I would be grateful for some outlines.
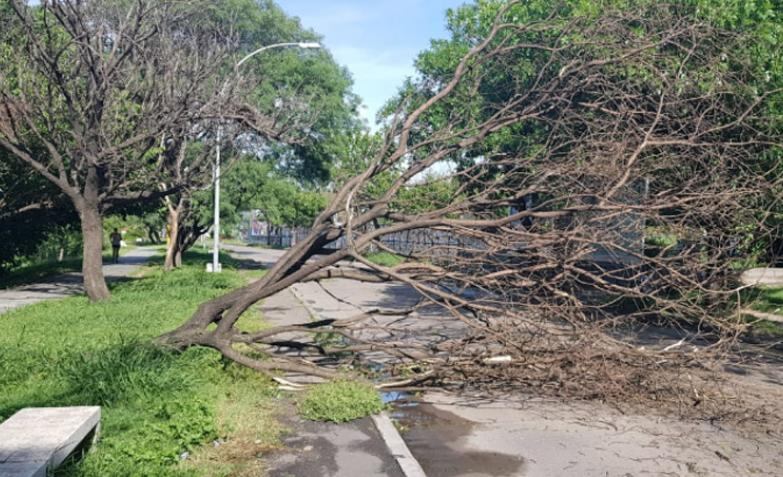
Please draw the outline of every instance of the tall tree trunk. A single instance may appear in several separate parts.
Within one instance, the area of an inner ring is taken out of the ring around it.
[[[83,241],[83,259],[82,268],[85,291],[91,301],[99,301],[107,299],[111,296],[105,280],[102,267],[103,239],[103,227],[101,215],[96,204],[86,203],[79,209]]]
[[[164,265],[164,270],[169,271],[180,265],[178,258],[180,241],[179,237],[180,231],[180,223],[179,219],[180,213],[180,203],[175,208],[167,199],[168,210],[168,214],[169,238],[168,238],[166,255]]]

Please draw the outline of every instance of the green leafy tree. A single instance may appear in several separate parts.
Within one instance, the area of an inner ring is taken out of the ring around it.
[[[248,210],[247,192],[233,188],[270,189],[273,176],[283,181],[276,184],[278,196],[271,196],[259,207],[267,212],[277,227],[302,222],[304,215],[295,213],[300,197],[297,190],[311,189],[329,180],[330,165],[335,157],[331,147],[344,133],[359,127],[356,111],[358,99],[351,91],[352,80],[346,70],[338,65],[326,50],[303,52],[296,48],[267,50],[254,56],[240,67],[242,72],[247,71],[256,79],[246,99],[254,105],[258,113],[269,119],[266,130],[252,134],[243,134],[242,130],[234,131],[230,142],[224,145],[224,169],[229,170],[222,184],[221,221],[229,228],[239,222],[239,211]],[[235,25],[238,37],[234,61],[263,46],[279,43],[320,41],[320,37],[313,31],[303,28],[298,19],[290,17],[273,1],[233,0],[216,3],[209,8],[216,22]],[[193,186],[165,199],[171,236],[166,261],[166,268],[177,266],[182,252],[192,245],[200,234],[208,232],[212,213],[208,195],[203,189],[210,184],[211,172],[203,168],[200,181],[193,181]],[[250,155],[267,166],[250,165],[242,158]],[[281,178],[285,177],[296,183],[296,187]],[[180,162],[179,172],[189,162]]]
[[[102,271],[103,216],[131,203],[156,199],[178,189],[182,184],[170,184],[161,191],[159,184],[167,172],[160,161],[167,144],[161,144],[161,136],[187,132],[188,126],[211,119],[218,110],[249,125],[256,124],[256,115],[232,101],[224,91],[239,92],[238,88],[220,88],[217,83],[230,41],[204,12],[211,2],[172,2],[161,0],[79,2],[70,0],[46,2],[35,8],[18,0],[8,2],[12,15],[3,18],[19,33],[2,38],[0,49],[0,148],[54,186],[70,203],[79,216],[83,239],[83,270],[85,290],[92,301],[110,297]]]

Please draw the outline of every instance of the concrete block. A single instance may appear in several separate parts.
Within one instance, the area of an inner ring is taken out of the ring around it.
[[[744,271],[741,275],[740,279],[743,284],[749,286],[757,286],[778,287],[783,286],[783,268],[755,268]]]
[[[48,471],[60,465],[94,430],[96,435],[100,421],[100,407],[94,406],[80,407],[40,408],[26,408],[19,411],[0,425],[0,476],[29,477],[45,477]]]

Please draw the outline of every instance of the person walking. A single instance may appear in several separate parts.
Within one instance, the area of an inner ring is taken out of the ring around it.
[[[112,247],[112,260],[114,264],[119,263],[119,254],[120,248],[122,244],[122,236],[116,228],[110,235],[110,239]]]

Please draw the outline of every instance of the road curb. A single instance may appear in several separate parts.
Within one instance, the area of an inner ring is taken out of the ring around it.
[[[386,412],[382,412],[381,414],[373,415],[372,419],[376,427],[390,452],[397,462],[405,477],[426,477],[424,470],[412,454]]]
[[[424,470],[412,454],[394,425],[386,412],[379,413],[381,414],[371,416],[374,424],[390,453],[397,463],[405,477],[426,477]],[[313,321],[323,319],[318,311],[313,308],[307,301],[305,297],[295,284],[289,288],[292,294],[305,308],[312,317]]]

